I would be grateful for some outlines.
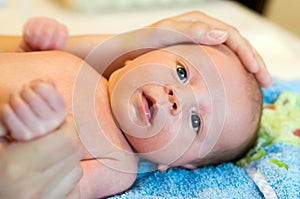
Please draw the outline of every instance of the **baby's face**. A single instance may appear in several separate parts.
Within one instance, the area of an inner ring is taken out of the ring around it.
[[[127,63],[124,67],[113,73],[109,80],[109,90],[113,114],[118,124],[133,147],[140,155],[156,163],[173,166],[184,166],[191,168],[190,163],[209,154],[213,151],[236,145],[243,141],[247,136],[245,128],[251,120],[251,114],[247,106],[250,101],[245,90],[241,85],[245,82],[246,71],[234,54],[224,46],[210,47],[195,45],[178,45],[147,53]]]

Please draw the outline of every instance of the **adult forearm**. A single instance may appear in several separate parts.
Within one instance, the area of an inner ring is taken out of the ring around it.
[[[108,78],[110,74],[119,68],[123,67],[125,62],[138,56],[154,48],[161,47],[159,43],[156,38],[157,30],[150,28],[146,28],[124,33],[117,35],[86,35],[70,36],[66,42],[65,47],[63,50],[71,53],[83,59],[93,67],[94,69],[107,78]]]
[[[66,42],[65,46],[63,50],[70,53],[75,55],[83,59],[85,59],[93,49],[106,40],[111,37],[113,36],[108,34],[107,35],[101,34],[88,34],[86,35],[73,35],[68,38]]]
[[[21,42],[22,39],[21,36],[12,36],[0,35],[0,52],[15,52]]]

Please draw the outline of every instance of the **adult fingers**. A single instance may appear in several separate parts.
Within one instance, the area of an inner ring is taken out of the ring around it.
[[[198,21],[188,21],[184,22],[170,19],[166,19],[158,22],[154,24],[150,25],[150,27],[155,27],[160,35],[157,36],[156,39],[158,38],[161,43],[161,46],[165,46],[177,43],[181,43],[188,42],[199,43],[209,45],[215,45],[220,44],[226,41],[228,34],[227,32],[220,29],[214,28],[204,22]],[[166,30],[169,30],[168,34],[166,34]],[[171,34],[173,30],[174,34]]]
[[[80,191],[78,185],[78,183],[81,178],[83,173],[82,169],[79,164],[74,168],[66,175],[61,179],[58,179],[60,180],[55,182],[57,183],[54,189],[51,190],[53,191],[49,193],[47,198],[68,198],[72,199],[76,198],[80,198]]]
[[[262,58],[260,56],[256,51],[257,50],[253,49],[255,57],[259,57],[256,59],[260,61],[263,63],[258,63],[264,67],[261,67],[257,73],[255,73],[256,78],[262,87],[268,88],[269,87],[272,85],[272,78],[266,67],[265,63],[264,63]]]
[[[257,52],[253,51],[253,47],[250,44],[240,33],[236,28],[219,20],[209,16],[199,11],[194,11],[186,13],[174,17],[174,19],[182,22],[183,21],[204,22],[211,25],[213,27],[219,29],[221,29],[228,32],[228,36],[225,42],[226,45],[237,54],[244,65],[249,71],[255,73],[262,69],[264,71],[266,71],[263,60],[262,60],[261,56],[257,56],[258,54]],[[263,77],[265,73],[260,71],[260,75]],[[266,76],[265,78],[270,78],[270,76],[268,77]]]
[[[81,194],[80,189],[78,184],[71,192],[70,191],[66,197],[66,199],[80,199],[81,198]]]
[[[43,187],[44,187],[42,195],[46,195],[53,196],[48,198],[62,198],[62,196],[66,196],[75,186],[79,181],[82,176],[83,172],[79,162],[80,162],[80,159],[78,159],[76,154],[74,154],[49,168],[44,174],[44,178],[48,179],[46,185],[45,183]]]
[[[76,130],[74,126],[75,125],[71,119],[72,118],[67,118],[67,121],[59,128],[53,132],[45,136],[35,140],[30,141],[30,145],[23,146],[23,150],[27,152],[23,156],[31,161],[37,168],[41,169],[46,169],[55,164],[61,161],[71,155],[79,151],[80,153],[78,154],[81,158],[81,147],[79,141],[76,134]],[[48,157],[43,159],[42,157]]]
[[[228,38],[225,43],[228,47],[236,53],[243,64],[248,71],[255,74],[257,80],[263,88],[264,87],[269,87],[272,83],[272,79],[270,74],[267,69],[262,57],[260,55],[255,49],[249,42],[248,40],[241,36],[241,34],[234,28],[233,28],[229,31],[229,35]]]
[[[35,140],[26,142],[15,142],[8,144],[1,142],[0,145],[1,164],[0,165],[2,176],[6,181],[0,180],[1,187],[5,190],[5,186],[9,188],[4,194],[6,196],[15,196],[20,195],[13,190],[23,190],[21,198],[27,196],[45,194],[52,192],[50,188],[54,188],[66,176],[70,176],[66,178],[69,183],[75,183],[81,176],[80,168],[75,169],[74,173],[70,173],[75,167],[79,167],[79,163],[81,158],[81,150],[77,142],[74,142],[74,135],[61,135],[66,133],[66,131],[62,131],[57,134],[53,133]],[[18,197],[4,197],[7,198],[20,198]]]
[[[47,198],[53,194],[51,193],[53,192],[60,196],[63,194],[65,196],[70,192],[71,186],[75,186],[83,174],[79,163],[80,159],[76,153],[71,155],[54,165],[48,166],[50,168],[38,169],[35,164],[42,164],[43,161],[50,157],[40,157],[40,163],[33,162],[28,159],[23,158],[23,156],[26,152],[22,151],[22,146],[30,144],[25,142],[21,143],[13,144],[6,144],[5,148],[0,159],[4,161],[2,165],[0,163],[1,174],[2,180],[0,180],[1,194],[5,198]],[[65,191],[55,192],[59,187],[64,188]],[[16,149],[17,154],[11,151],[12,148]],[[61,180],[69,185],[61,184]],[[49,198],[63,198],[61,197],[50,197]],[[19,157],[11,156],[13,155],[17,155]],[[0,149],[2,145],[0,142]]]

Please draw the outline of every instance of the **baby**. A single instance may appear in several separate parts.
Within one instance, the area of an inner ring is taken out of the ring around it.
[[[11,134],[18,139],[28,139],[37,136],[36,132],[46,132],[55,130],[62,125],[67,112],[71,113],[76,123],[77,132],[74,130],[74,136],[78,136],[82,144],[84,151],[82,163],[84,174],[81,183],[81,192],[89,192],[87,198],[102,197],[116,193],[129,187],[134,180],[137,169],[137,159],[130,146],[140,155],[158,164],[161,171],[169,167],[179,166],[191,169],[208,164],[213,164],[238,158],[246,152],[255,140],[261,112],[262,98],[260,88],[253,75],[247,72],[234,53],[225,46],[221,45],[212,47],[193,44],[182,44],[148,52],[131,61],[126,62],[125,66],[113,72],[108,81],[102,77],[87,63],[69,54],[61,52],[47,52],[44,58],[35,59],[39,53],[18,54],[18,59],[24,66],[19,65],[12,61],[10,64],[1,66],[2,73],[0,98],[4,104],[9,98],[11,90],[21,90],[18,94],[13,95],[3,109],[3,120]],[[25,86],[22,90],[20,85],[38,78],[52,79],[57,88],[43,82]],[[1,58],[12,59],[17,55],[5,54]],[[64,63],[68,63],[68,67],[62,67]],[[66,108],[62,102],[66,101]]]
[[[181,166],[191,169],[208,164],[214,164],[239,158],[245,153],[254,142],[259,124],[262,106],[262,96],[260,88],[252,74],[248,73],[232,51],[223,45],[213,47],[196,45],[178,45],[147,53],[129,62],[123,67],[111,75],[108,84],[112,112],[118,124],[132,147],[141,155],[150,160],[159,164],[161,168]]]
[[[238,158],[245,153],[254,142],[259,123],[262,103],[260,89],[254,77],[246,71],[237,58],[228,48],[222,45],[213,47],[194,45],[178,45],[159,50],[149,52],[129,62],[122,68],[113,73],[108,82],[88,65],[76,58],[69,55],[59,56],[52,51],[42,60],[34,60],[36,53],[32,53],[31,60],[24,59],[22,63],[31,62],[31,65],[17,66],[13,64],[0,67],[3,71],[1,82],[2,87],[0,96],[5,102],[11,91],[20,89],[20,85],[37,78],[43,78],[52,79],[66,102],[68,112],[72,113],[75,119],[79,137],[85,150],[82,164],[84,171],[84,176],[81,182],[90,184],[82,187],[88,188],[92,184],[99,186],[109,185],[104,190],[110,194],[109,188],[114,178],[119,183],[133,183],[137,162],[126,141],[125,136],[136,152],[146,158],[159,164],[161,168],[182,166],[191,169],[208,164],[213,164]],[[24,137],[31,133],[35,133],[34,128],[42,128],[44,132],[53,130],[60,125],[65,114],[62,101],[56,93],[55,88],[44,83],[26,87],[17,95],[11,95],[10,104],[4,107],[3,112],[5,123],[14,134],[22,133]],[[56,64],[59,60],[60,64],[68,63],[68,67]],[[36,114],[42,119],[34,119]],[[21,60],[23,54],[19,54]],[[7,60],[11,57],[6,55]]]

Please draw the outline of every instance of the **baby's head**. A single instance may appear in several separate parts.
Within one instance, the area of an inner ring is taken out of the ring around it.
[[[224,45],[214,46],[207,46],[183,44],[149,52],[127,63],[124,67],[113,73],[109,80],[109,90],[113,114],[117,122],[135,151],[145,158],[159,164],[171,167],[183,166],[190,169],[209,164],[214,164],[239,158],[252,146],[256,138],[256,133],[259,125],[262,107],[262,94],[259,86],[253,75],[247,72],[235,54]]]

